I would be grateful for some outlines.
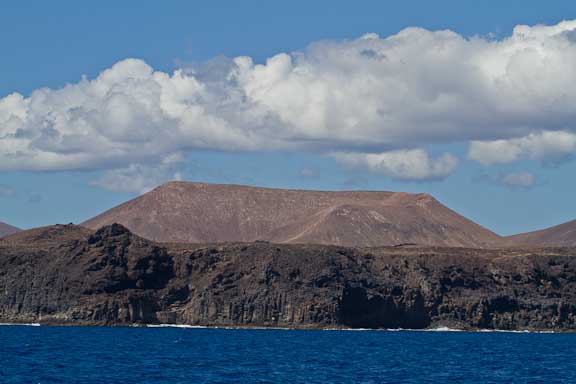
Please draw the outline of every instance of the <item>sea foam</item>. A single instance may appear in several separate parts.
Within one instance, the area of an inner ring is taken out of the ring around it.
[[[0,323],[0,326],[29,326],[38,327],[42,325],[38,323],[37,323]]]

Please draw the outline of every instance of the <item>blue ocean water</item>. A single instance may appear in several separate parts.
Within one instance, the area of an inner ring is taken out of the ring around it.
[[[454,332],[318,331],[151,328],[50,327],[0,326],[0,383],[40,383],[262,383],[576,383],[576,334],[484,333]]]

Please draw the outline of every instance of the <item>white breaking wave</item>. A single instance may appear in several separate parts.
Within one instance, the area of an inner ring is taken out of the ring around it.
[[[465,331],[461,329],[451,328],[445,326],[441,326],[439,327],[428,329],[423,330],[423,331],[438,332],[461,332]]]
[[[38,323],[37,323],[0,323],[0,326],[31,326],[38,327],[42,325]]]
[[[367,331],[390,332],[457,332],[480,333],[488,333],[492,332],[501,333],[529,333],[548,334],[561,333],[553,330],[516,330],[494,329],[464,329],[452,328],[444,326],[424,329],[389,328],[385,329],[359,328],[332,328],[322,329],[325,331]]]
[[[312,329],[299,328],[277,327],[257,327],[213,326],[204,326],[181,324],[146,324],[142,327],[150,328],[171,328],[194,329],[230,329],[269,330],[311,330],[334,331],[353,331],[357,332],[364,331],[393,332],[460,332],[483,333],[523,333],[552,334],[560,332],[550,330],[516,330],[494,329],[460,329],[441,326],[433,328],[423,329],[390,328],[386,329],[360,328],[334,328]],[[41,323],[0,323],[0,326],[19,326],[40,327]],[[141,327],[140,325],[133,325],[136,327]]]
[[[560,333],[555,331],[549,330],[513,330],[493,329],[481,329],[479,330],[474,331],[477,332],[488,332],[509,333],[540,333],[545,334]]]
[[[152,328],[172,328],[195,329],[238,329],[243,330],[241,329],[256,330],[293,330],[296,328],[280,327],[263,327],[241,326],[200,326],[196,325],[176,324],[147,324],[143,327]],[[134,326],[139,327],[139,324]]]
[[[182,324],[148,324],[144,327],[151,328],[176,328],[197,329],[206,329],[210,327],[202,326],[198,326]]]

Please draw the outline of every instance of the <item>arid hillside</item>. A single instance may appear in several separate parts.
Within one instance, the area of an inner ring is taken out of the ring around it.
[[[505,239],[506,244],[510,245],[525,246],[576,246],[576,220],[575,220],[552,227],[537,231],[510,236]]]
[[[0,238],[10,235],[19,231],[21,230],[17,228],[8,224],[1,222],[0,223]]]
[[[206,243],[268,241],[276,243],[296,243],[327,244],[345,246],[378,246],[411,243],[423,245],[477,247],[489,247],[499,244],[501,240],[499,236],[449,209],[429,195],[388,192],[351,191],[335,192],[273,189],[234,185],[222,185],[182,182],[170,182],[87,221],[81,225],[93,229],[116,223],[122,224],[139,236],[156,241]]]

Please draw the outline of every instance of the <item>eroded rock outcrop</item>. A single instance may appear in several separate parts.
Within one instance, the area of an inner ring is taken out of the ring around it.
[[[425,248],[410,246],[370,248],[351,248],[315,245],[281,245],[263,242],[232,244],[200,245],[155,243],[136,236],[120,225],[115,224],[93,232],[74,226],[57,226],[17,234],[0,241],[0,322],[26,322],[117,325],[137,323],[166,323],[219,326],[398,328],[424,328],[442,325],[463,328],[576,330],[576,250],[572,248],[508,250],[479,250],[460,248]]]

